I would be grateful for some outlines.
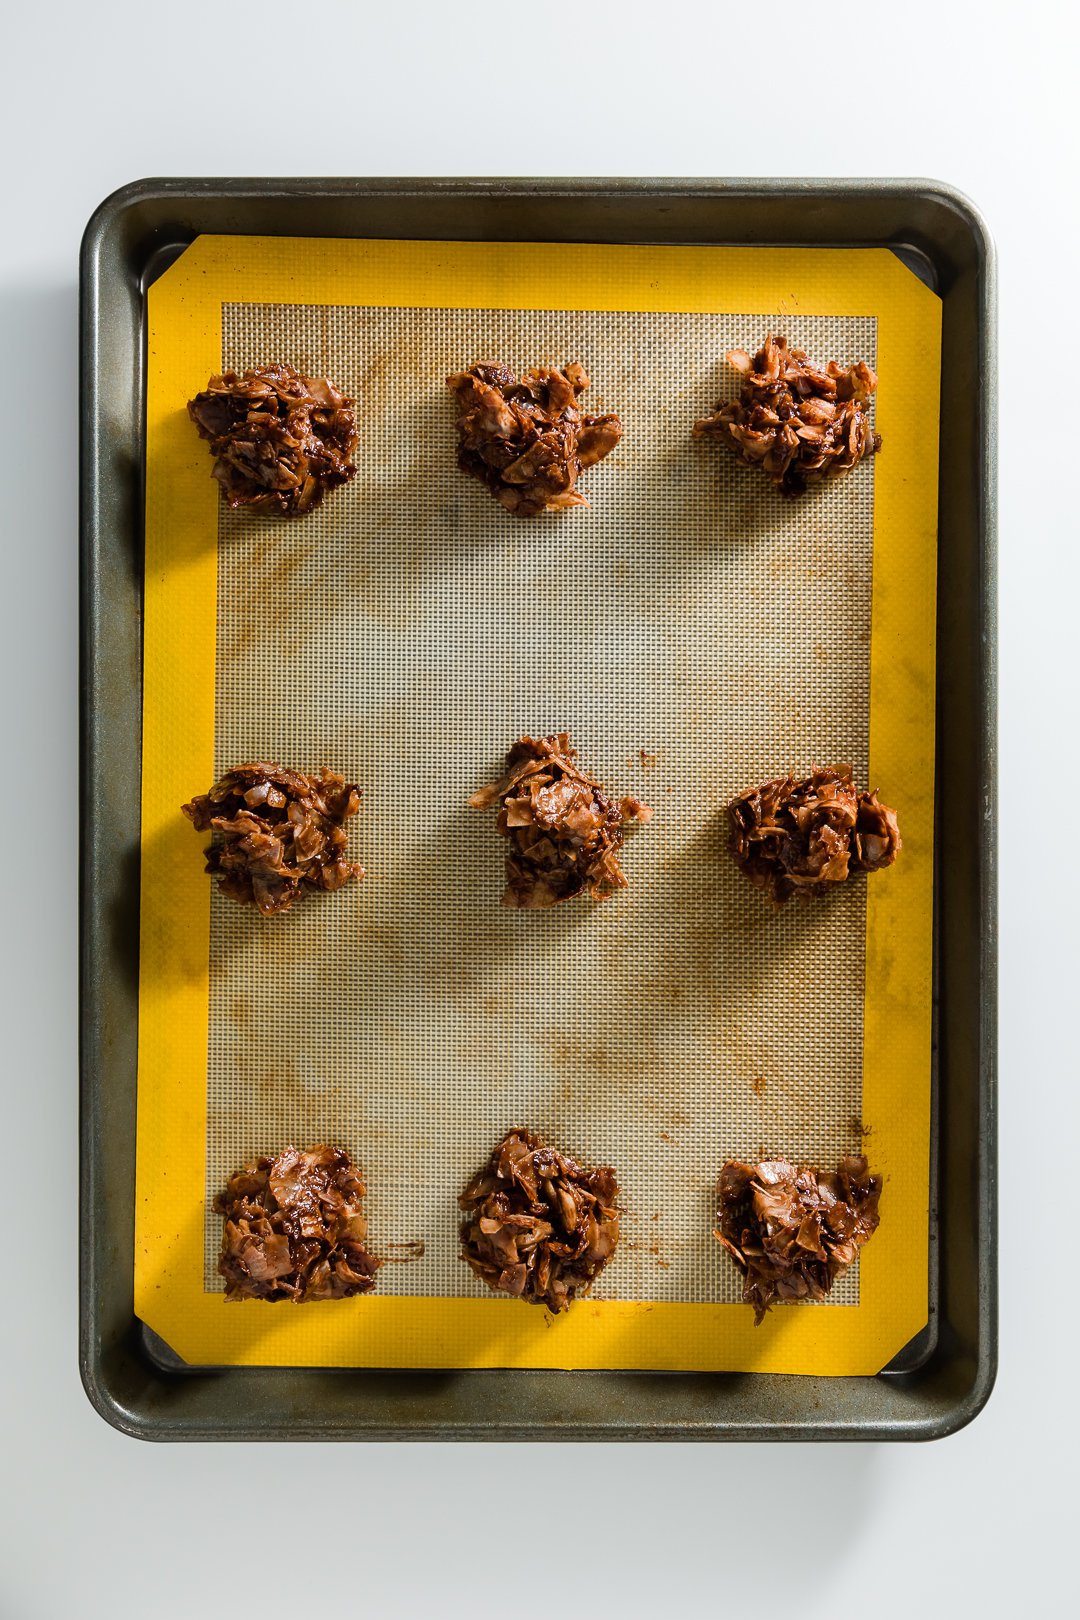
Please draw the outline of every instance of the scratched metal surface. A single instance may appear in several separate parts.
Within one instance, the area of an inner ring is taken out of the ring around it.
[[[255,757],[343,771],[365,791],[351,846],[369,872],[362,885],[307,904],[270,925],[215,895],[212,915],[207,1194],[243,1159],[293,1141],[346,1144],[366,1170],[373,1246],[390,1258],[422,1239],[423,1259],[383,1270],[381,1292],[441,1295],[483,1291],[456,1255],[456,1193],[510,1123],[525,1122],[584,1159],[616,1166],[625,1208],[622,1245],[597,1287],[597,1297],[689,1301],[738,1298],[738,1277],[711,1236],[714,1177],[726,1156],[781,1152],[827,1162],[860,1142],[864,889],[858,882],[819,905],[773,911],[725,856],[722,806],[740,787],[787,768],[846,759],[866,778],[873,468],[789,503],[713,445],[690,439],[689,425],[732,387],[723,350],[758,343],[770,320],[719,315],[412,310],[236,305],[224,309],[223,363],[238,367],[282,358],[330,378],[361,401],[357,479],[300,524],[221,514],[215,767]],[[489,814],[468,810],[468,793],[498,774],[505,749],[520,733],[569,729],[584,765],[614,793],[640,795],[657,814],[624,850],[630,889],[598,906],[581,899],[544,914],[501,909],[502,849]],[[456,470],[446,372],[488,356],[516,366],[581,358],[594,382],[585,404],[623,415],[624,442],[581,483],[591,508],[521,523]],[[817,357],[876,361],[872,319],[784,318],[787,334]],[[207,1214],[206,1287],[214,1289],[219,1223]],[[857,1299],[857,1269],[832,1294],[837,1305]]]

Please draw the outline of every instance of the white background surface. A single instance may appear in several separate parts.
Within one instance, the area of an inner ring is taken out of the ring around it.
[[[1075,1602],[1076,1273],[1077,721],[1078,456],[1074,342],[1077,259],[1077,13],[1074,4],[910,1],[842,8],[594,1],[586,6],[287,4],[157,6],[20,3],[4,11],[4,215],[0,235],[4,732],[4,1248],[0,1570],[1,1620],[216,1616],[251,1606],[273,1613],[460,1616],[561,1602],[637,1619],[796,1605],[806,1620],[857,1607],[878,1616],[1034,1613]],[[1001,290],[1001,929],[1002,1320],[1000,1383],[986,1411],[966,1432],[934,1446],[744,1447],[149,1447],[118,1436],[87,1405],[76,1374],[76,256],[83,223],[106,193],[141,175],[271,174],[930,175],[956,184],[976,199],[999,240]]]

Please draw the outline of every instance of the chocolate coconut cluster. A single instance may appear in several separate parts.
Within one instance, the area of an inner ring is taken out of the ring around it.
[[[462,1256],[488,1287],[560,1313],[578,1296],[587,1293],[616,1248],[619,1239],[618,1186],[613,1168],[587,1168],[543,1142],[542,1138],[521,1127],[511,1129],[494,1149],[486,1166],[472,1180],[458,1199],[465,1216],[461,1229]]]
[[[902,846],[895,811],[878,801],[877,792],[857,792],[849,765],[824,768],[815,767],[808,778],[778,777],[744,793],[730,806],[731,850],[739,867],[756,885],[769,890],[778,902],[794,894],[804,898],[820,896],[855,873],[876,871],[892,864]]]
[[[351,460],[357,441],[353,402],[325,378],[312,378],[283,363],[246,370],[241,377],[232,370],[211,378],[206,389],[188,403],[188,411],[201,437],[208,440],[215,458],[213,472],[229,507],[296,517],[317,506],[326,492],[350,480],[356,472]]]
[[[796,1300],[822,1301],[879,1224],[880,1177],[870,1175],[865,1156],[852,1156],[842,1159],[835,1172],[825,1172],[779,1159],[751,1165],[731,1160],[723,1166],[718,1183],[718,1228],[716,1235],[744,1276],[743,1299],[754,1307],[757,1324],[774,1303]]]
[[[230,1175],[226,1189],[215,1197],[213,1208],[224,1220],[218,1269],[226,1284],[226,1298],[302,1302],[346,1298],[375,1288],[377,1264],[365,1246],[368,1225],[363,1211],[364,1181],[344,1149],[321,1144],[306,1151],[289,1146],[274,1158],[258,1157]]]
[[[786,495],[800,495],[811,485],[846,472],[881,448],[881,437],[870,425],[870,401],[879,381],[868,365],[860,361],[846,368],[831,360],[823,369],[812,363],[803,351],[790,347],[785,336],[769,336],[753,359],[744,349],[727,351],[726,360],[743,377],[738,399],[718,405],[714,414],[694,422],[694,435],[716,438],[746,463],[758,467]]]
[[[646,823],[653,812],[636,798],[614,801],[575,764],[576,753],[566,732],[537,739],[525,736],[515,743],[507,757],[507,773],[501,781],[487,786],[470,796],[470,806],[481,809],[501,800],[496,829],[507,840],[505,905],[521,908],[547,908],[588,890],[595,899],[603,898],[628,883],[617,858],[627,825]]]
[[[316,891],[332,891],[365,874],[361,865],[347,861],[346,820],[358,813],[360,790],[326,768],[316,777],[267,762],[243,764],[227,772],[209,791],[181,807],[199,831],[213,831],[214,840],[207,850],[207,872],[218,876],[220,890],[231,899],[255,905],[266,916],[288,911],[297,900]]]
[[[580,473],[606,457],[619,441],[623,430],[618,415],[583,415],[577,399],[591,385],[582,365],[573,362],[560,369],[540,367],[526,371],[519,381],[507,367],[486,361],[446,379],[457,405],[458,463],[463,470],[485,483],[503,507],[518,517],[532,517],[546,510],[560,510],[588,504],[576,486]]]

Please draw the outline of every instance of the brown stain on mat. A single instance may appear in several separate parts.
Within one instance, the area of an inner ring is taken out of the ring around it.
[[[257,642],[257,636],[254,627],[249,625],[242,628],[232,640],[225,650],[225,656],[227,660],[234,661],[254,652]]]
[[[369,359],[361,372],[358,385],[361,398],[359,403],[366,399],[369,405],[373,402],[366,397],[380,390],[380,385],[400,374],[403,348],[408,353],[408,345],[396,344],[380,350]]]
[[[391,924],[368,921],[361,924],[360,933],[361,940],[369,943],[380,951],[382,962],[397,967],[403,967],[408,959],[401,929]]]
[[[251,1029],[252,1021],[252,1005],[249,997],[245,995],[237,995],[231,999],[229,1010],[232,1018],[241,1030],[246,1032]]]
[[[262,589],[264,594],[274,589],[279,589],[285,586],[302,566],[314,557],[314,548],[312,543],[291,547],[283,553],[265,579]]]
[[[555,1031],[549,1031],[542,1039],[557,1066],[575,1069],[589,1069],[600,1074],[606,1073],[612,1065],[612,1055],[604,1045],[594,1045],[573,1036]]]
[[[290,1107],[307,1106],[311,1096],[294,1064],[286,1061],[252,1073],[249,1077],[256,1081],[262,1091],[279,1102],[288,1102]]]
[[[662,1269],[671,1269],[672,1262],[664,1256],[659,1244],[647,1244],[642,1240],[631,1240],[623,1239],[619,1246],[621,1250],[637,1254],[648,1255],[654,1262],[656,1266]]]
[[[278,520],[273,531],[263,534],[252,549],[236,522],[227,526],[234,532],[223,531],[219,559],[219,620],[224,600],[232,604],[226,619],[232,618],[237,627],[224,648],[226,659],[251,669],[268,637],[283,637],[276,650],[278,658],[292,659],[337,611],[342,595],[332,575],[321,529],[320,507],[308,518]],[[326,502],[346,498],[346,491],[331,491]]]
[[[377,1265],[400,1264],[414,1264],[425,1256],[426,1248],[425,1241],[420,1239],[397,1242],[390,1242],[385,1245],[386,1253],[377,1253],[375,1257]],[[390,1253],[398,1250],[406,1251],[401,1253]]]

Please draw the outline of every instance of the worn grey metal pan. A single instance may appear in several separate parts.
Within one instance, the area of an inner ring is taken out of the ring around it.
[[[917,181],[561,180],[154,180],[135,183],[103,202],[86,228],[81,261],[82,829],[81,1018],[81,1373],[91,1402],[117,1429],[142,1438],[922,1439],[946,1435],[970,1420],[988,1399],[996,1367],[995,946],[995,301],[993,248],[984,224],[966,199],[941,184]],[[883,1375],[861,1378],[530,1371],[437,1372],[187,1369],[135,1319],[132,1300],[137,1018],[145,288],[202,232],[396,238],[888,246],[937,290],[943,303],[938,653],[935,1161],[930,1329]]]

